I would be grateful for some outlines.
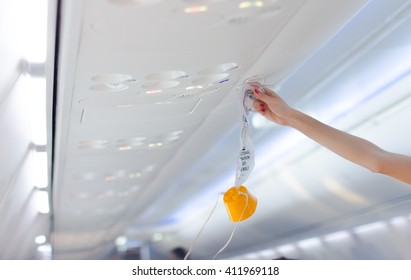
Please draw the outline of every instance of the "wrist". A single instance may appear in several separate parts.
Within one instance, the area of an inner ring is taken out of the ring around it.
[[[299,127],[299,125],[304,117],[305,114],[295,109],[291,108],[287,115],[286,120],[286,125],[293,128],[298,129]]]

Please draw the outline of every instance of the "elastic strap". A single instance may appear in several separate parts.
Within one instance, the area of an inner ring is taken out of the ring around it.
[[[188,260],[187,259],[192,252],[193,249],[199,238],[201,234],[211,217],[217,207],[219,199],[219,197],[218,197],[216,202],[209,215],[205,222],[197,234],[191,245],[189,250],[184,258],[184,260]]]
[[[222,248],[214,255],[213,260],[215,260],[215,259],[219,254],[225,250],[230,243],[239,224],[238,222],[233,229],[229,238]],[[239,194],[244,195],[246,198],[246,203],[243,210],[241,215],[240,216],[239,220],[241,220],[242,217],[245,212],[246,209],[248,205],[248,198],[249,198],[247,193],[240,192]]]

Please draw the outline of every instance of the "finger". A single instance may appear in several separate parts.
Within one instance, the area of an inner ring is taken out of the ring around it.
[[[263,113],[267,110],[267,105],[263,102],[259,100],[256,100],[253,105],[254,109],[258,112]]]
[[[257,99],[258,99],[266,103],[269,101],[270,97],[270,96],[266,94],[266,92],[264,88],[254,88],[253,92]]]
[[[275,92],[270,89],[266,87],[262,88],[264,89],[264,94],[270,96],[274,97],[278,97],[278,96]]]

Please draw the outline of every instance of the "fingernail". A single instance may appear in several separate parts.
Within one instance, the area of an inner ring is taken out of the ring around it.
[[[260,94],[261,92],[261,90],[257,88],[254,88],[254,93],[256,94]]]

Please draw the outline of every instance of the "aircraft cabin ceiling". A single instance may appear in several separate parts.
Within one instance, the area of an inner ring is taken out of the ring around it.
[[[319,0],[273,0],[251,1],[216,0],[103,0],[63,1],[48,13],[58,15],[55,84],[55,122],[53,156],[52,213],[53,218],[52,241],[54,259],[96,259],[109,257],[115,249],[115,240],[121,235],[133,244],[146,244],[159,256],[166,256],[169,249],[176,246],[189,247],[217,201],[217,207],[193,249],[192,259],[211,259],[228,239],[235,224],[229,220],[220,195],[233,186],[239,146],[240,94],[237,90],[245,79],[258,75],[293,106],[332,125],[369,139],[387,149],[410,154],[410,129],[400,125],[411,117],[410,70],[411,36],[410,1],[356,0],[337,1]],[[218,258],[232,258],[253,250],[272,247],[309,236],[314,232],[322,234],[396,215],[408,205],[409,186],[363,169],[323,149],[295,131],[268,123],[252,112],[256,167],[245,185],[258,199],[257,210],[252,217],[240,223],[230,244]]]

